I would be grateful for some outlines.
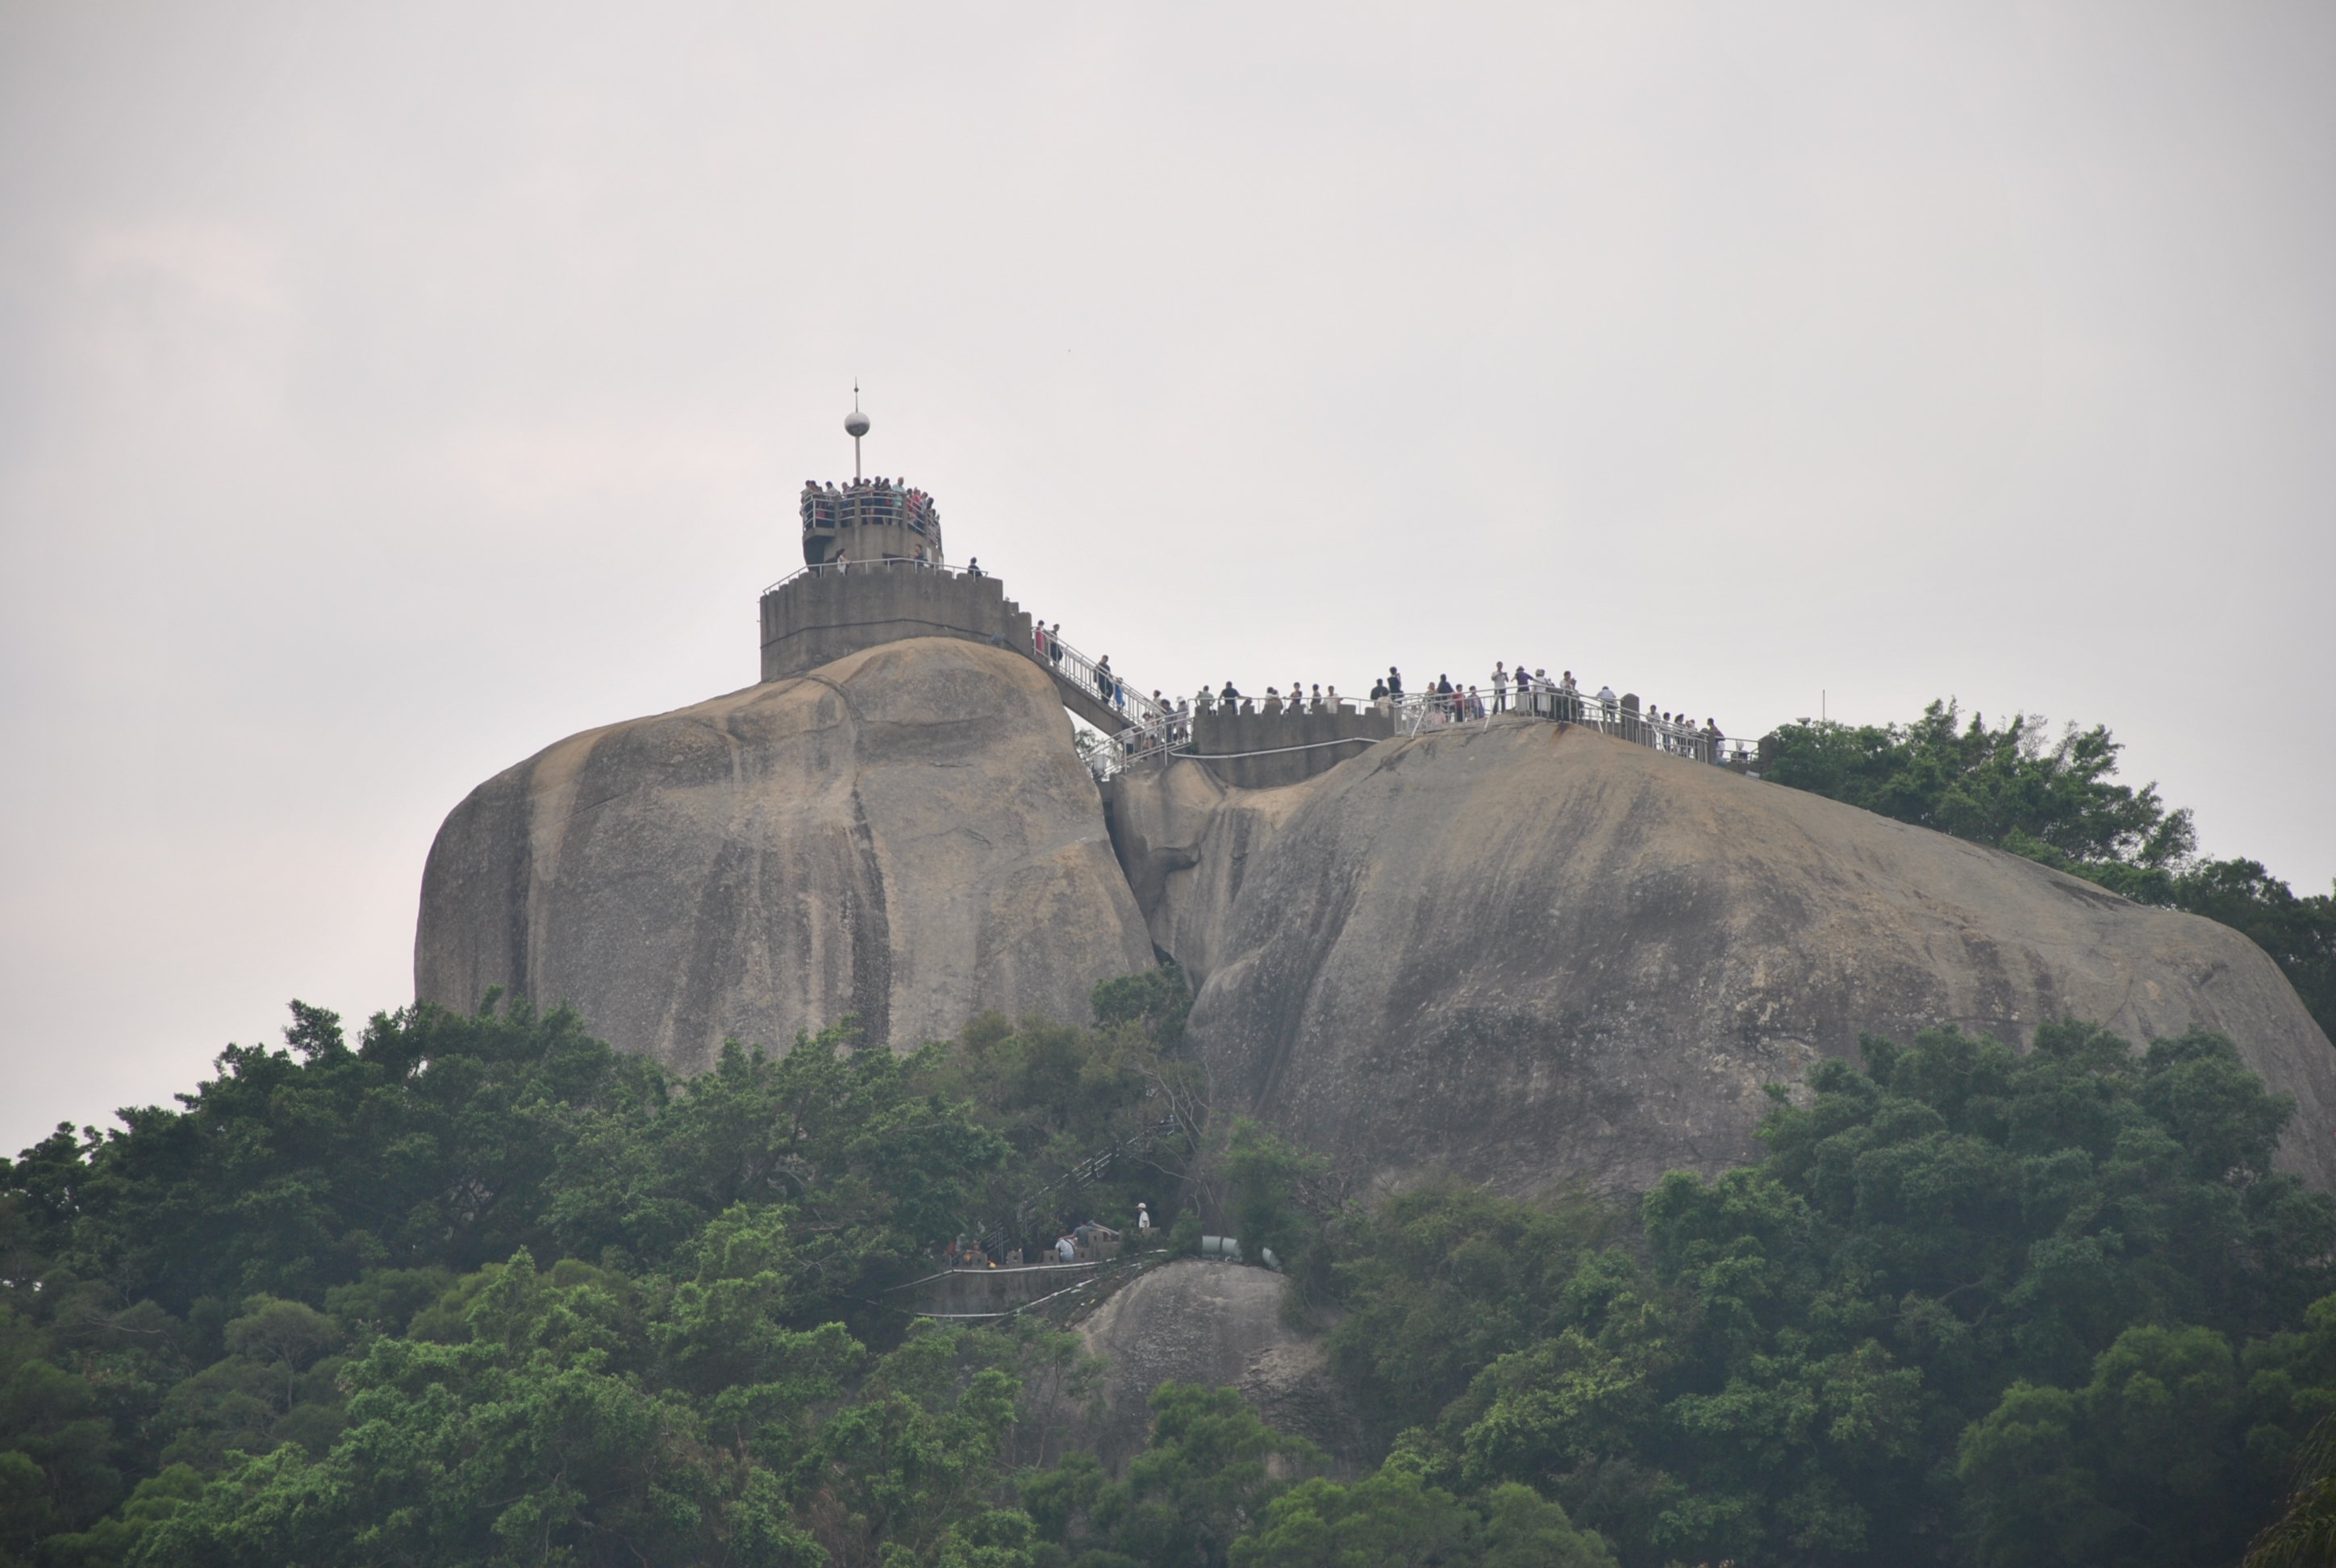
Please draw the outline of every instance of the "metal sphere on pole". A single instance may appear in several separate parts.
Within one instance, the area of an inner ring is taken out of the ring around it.
[[[861,439],[871,429],[871,423],[867,415],[859,409],[859,389],[855,381],[854,389],[854,408],[847,416],[844,424],[845,432],[852,438],[854,445],[854,477],[856,482],[861,479]]]

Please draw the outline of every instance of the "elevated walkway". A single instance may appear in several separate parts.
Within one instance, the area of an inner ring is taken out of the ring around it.
[[[1544,687],[1517,690],[1514,704],[1492,712],[1464,698],[1412,694],[1387,703],[1269,711],[1206,701],[1183,716],[1169,712],[1106,664],[1039,628],[995,578],[910,558],[811,565],[768,587],[761,597],[761,679],[784,679],[869,648],[920,637],[959,638],[1018,652],[1046,670],[1066,708],[1108,738],[1088,759],[1100,783],[1128,768],[1172,757],[1201,761],[1227,785],[1267,789],[1305,781],[1385,740],[1501,719],[1535,719],[1583,726],[1680,757],[1749,772],[1758,765],[1753,746],[1641,710],[1635,695],[1602,700],[1579,692]]]

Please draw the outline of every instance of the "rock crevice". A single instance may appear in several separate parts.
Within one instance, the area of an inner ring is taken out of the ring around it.
[[[1297,1137],[1385,1179],[1435,1166],[1521,1193],[1573,1182],[1635,1191],[1673,1168],[1717,1169],[1754,1158],[1769,1082],[1796,1083],[1816,1059],[1853,1055],[1861,1033],[1900,1037],[1944,1023],[2026,1045],[2039,1024],[2065,1015],[2099,1020],[2137,1043],[2199,1025],[2231,1036],[2255,1071],[2300,1102],[2282,1161],[2322,1187],[2336,1187],[2336,1057],[2272,961],[2241,933],[2193,916],[2143,907],[2024,859],[1580,729],[1509,721],[1385,745],[1309,782],[1265,792],[1226,789],[1189,762],[1119,780],[1114,803],[1120,847],[1154,939],[1201,982],[1188,1032],[1228,1097]]]

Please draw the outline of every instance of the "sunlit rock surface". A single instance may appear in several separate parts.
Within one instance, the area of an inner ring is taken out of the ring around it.
[[[900,1046],[953,1034],[981,1008],[1085,1021],[1094,984],[1153,963],[1144,927],[1110,848],[1095,786],[1073,751],[1070,725],[1051,681],[1026,657],[960,639],[900,641],[679,710],[570,736],[477,787],[441,827],[424,873],[414,960],[418,998],[468,1010],[498,984],[547,1006],[573,1003],[596,1035],[690,1071],[706,1066],[725,1037],[778,1046],[856,1012],[873,1037]]]

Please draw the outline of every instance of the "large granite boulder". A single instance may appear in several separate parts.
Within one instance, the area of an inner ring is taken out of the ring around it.
[[[1159,1266],[1110,1295],[1077,1328],[1085,1349],[1105,1362],[1094,1405],[1077,1425],[1078,1444],[1115,1471],[1144,1447],[1150,1430],[1149,1396],[1165,1381],[1237,1388],[1270,1427],[1309,1439],[1326,1451],[1333,1475],[1351,1475],[1367,1457],[1368,1441],[1361,1425],[1330,1368],[1322,1338],[1297,1331],[1283,1320],[1282,1306],[1289,1281],[1264,1268],[1187,1259]]]
[[[1146,930],[1110,848],[1096,787],[1073,750],[1071,726],[1049,677],[1020,654],[961,640],[922,638],[851,655],[803,676],[572,736],[480,785],[445,821],[425,866],[415,956],[417,998],[466,1010],[498,984],[546,1006],[572,1003],[599,1037],[689,1071],[704,1066],[727,1037],[777,1047],[856,1012],[873,1038],[902,1046],[953,1033],[982,1008],[1085,1021],[1094,984],[1154,962]]]
[[[1188,1028],[1229,1101],[1385,1180],[1438,1166],[1519,1193],[1572,1182],[1637,1190],[1673,1167],[1713,1171],[1754,1156],[1766,1084],[1796,1081],[1820,1057],[1850,1055],[1863,1031],[1897,1037],[1948,1022],[2025,1045],[2038,1023],[2066,1015],[2099,1020],[2138,1043],[2198,1024],[2230,1035],[2254,1070],[2300,1102],[2282,1162],[2321,1187],[2336,1187],[2336,1057],[2273,962],[2240,933],[2205,920],[2140,906],[2023,859],[1581,729],[1514,720],[1384,744],[1313,780],[1271,791],[1226,790],[1190,762],[1117,782],[1114,824],[1155,938],[1202,982]]]

